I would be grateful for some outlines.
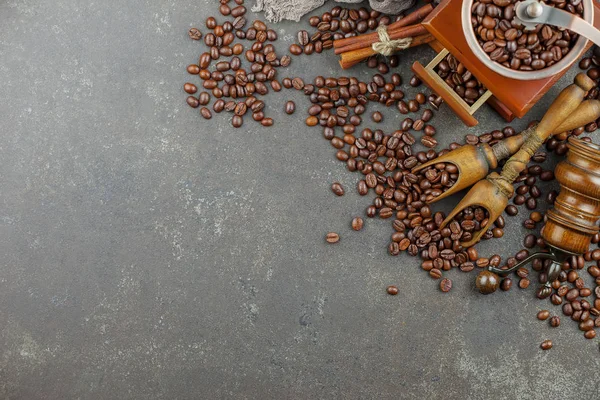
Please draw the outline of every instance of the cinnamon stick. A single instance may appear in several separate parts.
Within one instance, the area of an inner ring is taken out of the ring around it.
[[[419,36],[427,33],[426,28],[422,24],[410,25],[412,26],[405,27],[393,32],[389,33],[388,34],[391,40],[404,39],[404,38],[413,37]],[[364,46],[358,47],[358,43],[356,46],[348,46],[349,50],[343,52],[343,54],[349,53],[353,51],[364,49],[368,49],[372,51],[371,46],[379,41],[379,36],[376,41],[370,42]],[[372,54],[375,54],[374,50]]]
[[[335,54],[339,54],[343,52],[365,47],[378,41],[379,35],[374,31],[373,33],[365,34],[349,38],[340,39],[333,42],[333,46],[335,50]],[[401,19],[401,20],[388,25],[387,29],[389,34],[404,27],[418,23],[428,16],[434,8],[432,4],[427,4]]]
[[[376,54],[376,52],[370,47],[350,51],[342,54],[339,63],[342,69],[347,69]],[[410,44],[409,48],[432,42],[436,38],[432,35],[428,33],[416,36],[413,36],[413,39]]]
[[[426,33],[426,29],[421,23],[404,27],[403,27],[393,31],[388,31],[388,34],[392,40],[399,39],[407,37],[416,36]],[[369,48],[375,43],[379,42],[379,36],[377,33],[374,38],[370,39],[365,38],[363,39],[357,40],[353,43],[345,46],[342,48],[336,49],[336,54],[342,54],[350,51],[357,50],[365,48]],[[419,31],[415,32],[416,27],[419,27]],[[355,39],[359,39],[358,35]]]

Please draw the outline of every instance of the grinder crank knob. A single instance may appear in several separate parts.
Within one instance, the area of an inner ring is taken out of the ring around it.
[[[478,275],[476,279],[476,286],[480,292],[480,293],[485,294],[490,294],[494,292],[498,289],[500,281],[499,275],[486,269],[481,271]]]

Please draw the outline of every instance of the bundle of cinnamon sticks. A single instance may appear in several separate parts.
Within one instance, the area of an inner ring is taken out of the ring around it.
[[[387,26],[387,33],[391,40],[405,39],[410,38],[411,40],[407,47],[412,47],[431,42],[435,39],[425,28],[420,22],[430,14],[433,9],[433,4],[427,4],[401,19]],[[341,55],[340,64],[343,69],[347,69],[372,56],[378,53],[373,49],[373,45],[380,42],[380,36],[378,32],[375,32],[333,41],[333,46],[336,54]]]

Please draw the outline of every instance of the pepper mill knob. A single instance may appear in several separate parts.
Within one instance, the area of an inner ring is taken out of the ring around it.
[[[496,274],[486,269],[480,272],[477,277],[476,281],[476,285],[481,294],[490,294],[494,292],[498,289],[499,285],[499,276]]]

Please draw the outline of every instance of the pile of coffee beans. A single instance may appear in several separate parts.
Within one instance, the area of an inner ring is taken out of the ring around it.
[[[533,31],[526,31],[523,26],[515,21],[515,5],[519,0],[474,1],[471,10],[471,22],[478,41],[484,52],[488,54],[491,60],[511,69],[525,71],[540,70],[551,66],[562,59],[575,44],[578,38],[577,34],[569,30],[562,30],[550,25],[539,24]],[[583,2],[576,0],[552,1],[547,4],[579,16],[583,16]]]
[[[319,16],[311,16],[308,21],[311,27],[315,28],[315,31],[310,33],[306,30],[299,31],[297,35],[297,43],[291,45],[289,50],[293,55],[320,53],[324,50],[333,49],[333,41],[366,33],[375,30],[381,25],[387,25],[402,18],[402,15],[391,17],[376,11],[364,8],[354,9],[337,6]],[[384,74],[388,72],[390,67],[396,67],[398,64],[398,57],[394,55],[389,58],[387,64],[384,60],[380,61],[374,56],[367,61],[370,67],[379,68],[380,72]]]
[[[455,164],[447,162],[440,162],[428,167],[423,170],[422,174],[425,176],[426,180],[424,184],[424,193],[426,196],[426,202],[431,202],[453,186],[458,178],[458,169]]]
[[[471,105],[476,102],[477,99],[487,91],[483,84],[478,81],[465,67],[462,63],[460,63],[453,55],[449,54],[436,66],[435,70],[440,77],[443,78],[447,85],[451,87],[467,104]]]
[[[198,85],[189,82],[184,85],[184,91],[189,95],[186,100],[188,105],[193,108],[201,107],[200,114],[206,119],[212,118],[213,113],[230,112],[232,126],[237,128],[241,127],[247,114],[265,127],[273,125],[273,119],[265,116],[265,103],[256,97],[267,95],[270,90],[278,92],[283,88],[277,77],[277,68],[289,66],[292,58],[288,55],[278,56],[272,42],[277,41],[277,33],[260,20],[256,20],[249,24],[246,19],[246,8],[243,4],[245,0],[236,0],[233,6],[230,0],[221,0],[219,9],[222,21],[214,17],[206,18],[205,25],[208,33],[203,34],[198,28],[191,28],[188,33],[192,40],[203,40],[208,50],[200,55],[198,62],[187,67],[187,72],[191,75],[198,76],[202,82],[203,91],[198,94]],[[292,113],[294,108],[292,104],[286,104],[286,112]],[[253,42],[246,47],[235,39]],[[242,57],[250,64],[248,69],[244,69]],[[213,98],[212,111],[209,106]]]

